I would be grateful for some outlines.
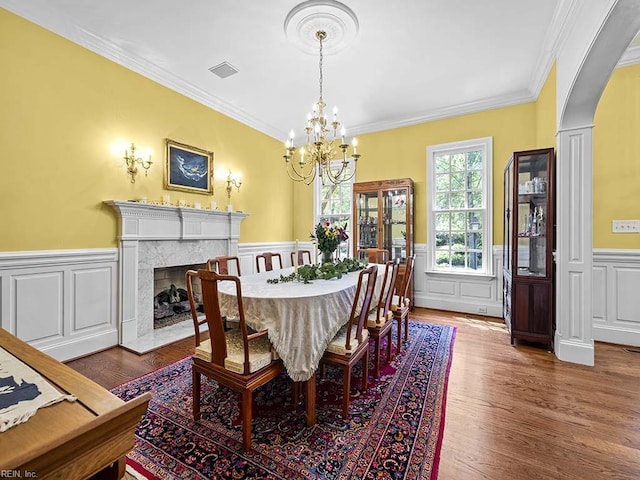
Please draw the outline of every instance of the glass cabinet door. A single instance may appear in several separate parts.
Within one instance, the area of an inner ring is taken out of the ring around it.
[[[406,189],[383,190],[382,203],[383,243],[382,248],[386,249],[390,254],[391,259],[399,258],[402,261],[406,261],[407,251],[407,209],[408,201],[407,197],[408,193]]]
[[[517,268],[514,273],[519,276],[545,277],[548,275],[547,242],[549,237],[547,221],[548,217],[548,199],[549,171],[550,159],[547,153],[540,154],[516,156],[515,163],[515,180],[517,184],[517,202],[513,227],[517,230],[516,263]]]
[[[357,196],[358,218],[356,219],[358,227],[358,249],[373,248],[378,248],[378,229],[379,225],[378,200],[378,191],[358,193]]]

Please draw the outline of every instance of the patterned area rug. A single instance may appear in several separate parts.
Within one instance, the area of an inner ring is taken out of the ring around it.
[[[341,418],[341,371],[328,366],[326,377],[317,382],[317,424],[309,428],[305,424],[303,406],[291,408],[291,383],[285,374],[254,392],[252,451],[243,454],[241,446],[242,432],[237,394],[203,377],[202,418],[198,423],[192,420],[191,373],[189,357],[113,389],[114,393],[125,401],[148,391],[154,392],[149,408],[136,433],[136,446],[127,459],[129,465],[149,479],[377,479],[379,478],[436,480],[443,432],[447,384],[455,334],[455,327],[411,322],[408,343],[390,365],[383,364],[379,380],[370,379],[367,392],[358,392],[360,370],[354,372],[349,420]]]

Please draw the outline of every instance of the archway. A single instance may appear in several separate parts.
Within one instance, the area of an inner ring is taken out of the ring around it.
[[[558,60],[558,128],[556,182],[557,186],[556,299],[556,319],[555,352],[559,359],[589,365],[594,365],[594,350],[592,328],[592,290],[593,262],[592,207],[593,120],[598,102],[616,64],[640,28],[640,3],[636,0],[617,0],[612,2],[582,4],[577,16],[578,20]],[[563,62],[563,56],[575,60]],[[583,59],[580,64],[575,63],[576,58]]]

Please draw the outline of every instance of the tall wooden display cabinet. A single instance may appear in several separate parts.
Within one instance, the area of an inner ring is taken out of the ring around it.
[[[553,256],[555,245],[555,200],[554,196],[555,154],[553,148],[514,152],[504,171],[504,237],[503,260],[503,316],[510,333],[512,345],[519,339],[545,344],[552,352],[555,326],[555,272]]]

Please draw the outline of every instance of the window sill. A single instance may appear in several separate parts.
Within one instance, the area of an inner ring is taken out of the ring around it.
[[[444,277],[465,277],[486,279],[488,280],[496,278],[496,275],[492,273],[479,273],[463,272],[443,271],[425,270],[424,273],[431,276]]]

